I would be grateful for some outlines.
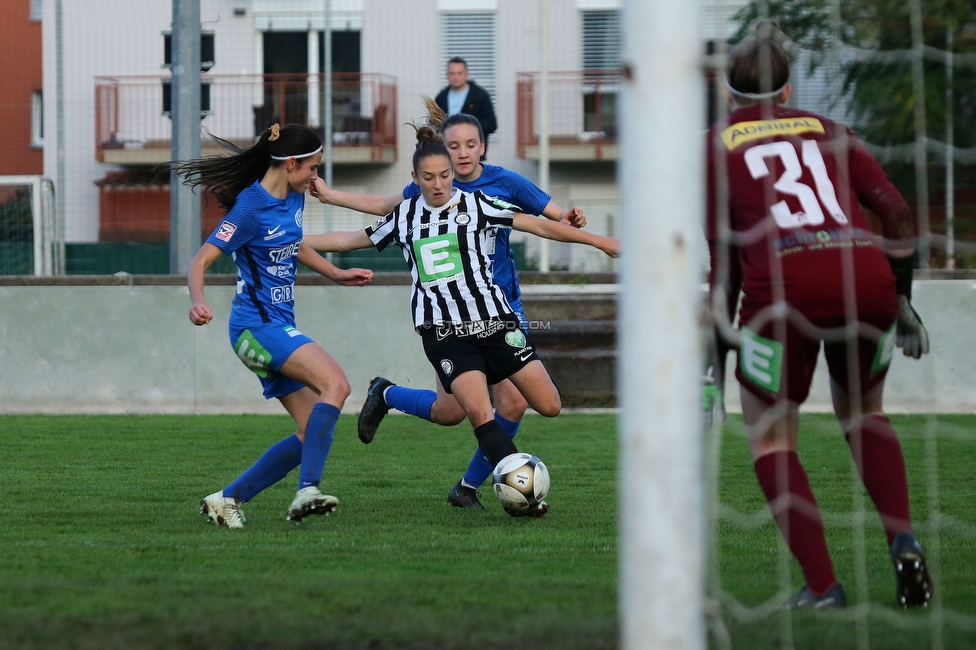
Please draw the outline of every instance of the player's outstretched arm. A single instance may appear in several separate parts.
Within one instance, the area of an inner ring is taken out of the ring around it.
[[[345,252],[358,249],[371,248],[373,244],[363,229],[355,231],[341,231],[319,234],[305,235],[302,241],[315,251],[324,252]]]
[[[372,270],[359,268],[341,269],[324,258],[303,241],[298,253],[298,261],[311,269],[341,285],[350,286],[363,286],[372,280],[373,274]]]
[[[542,215],[548,219],[570,225],[576,228],[582,228],[586,225],[587,221],[582,209],[575,206],[567,210],[565,210],[551,199],[544,209]]]
[[[592,246],[604,252],[611,257],[619,257],[621,250],[619,239],[599,236],[559,222],[554,222],[536,218],[520,213],[515,213],[513,223],[513,228],[523,232],[528,232],[540,237],[556,241],[585,244]]]
[[[204,296],[204,277],[206,270],[224,253],[221,249],[211,243],[204,243],[189,263],[187,275],[187,282],[191,300],[191,308],[189,312],[189,319],[195,325],[200,326],[208,323],[212,320],[213,314]]]
[[[339,191],[327,186],[324,180],[317,178],[309,185],[309,193],[321,202],[362,212],[382,216],[392,211],[403,199],[402,195],[398,194],[387,196],[358,194]]]

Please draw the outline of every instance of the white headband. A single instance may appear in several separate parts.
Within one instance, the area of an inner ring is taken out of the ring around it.
[[[734,89],[726,77],[725,82],[726,86],[731,93],[736,96],[752,100],[772,99],[782,94],[789,82],[788,81],[778,89],[767,93],[745,93]]]
[[[270,159],[282,161],[287,160],[291,158],[304,158],[312,156],[322,151],[323,147],[320,145],[317,149],[309,153],[300,155],[278,156],[271,155]]]

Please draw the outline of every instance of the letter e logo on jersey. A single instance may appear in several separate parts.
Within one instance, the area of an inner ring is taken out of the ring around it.
[[[437,284],[442,284],[463,277],[463,267],[456,233],[449,233],[413,241],[415,257],[418,263],[418,272],[422,283],[425,287]]]
[[[224,242],[229,242],[236,231],[237,226],[234,224],[227,221],[222,221],[215,235],[216,238]]]

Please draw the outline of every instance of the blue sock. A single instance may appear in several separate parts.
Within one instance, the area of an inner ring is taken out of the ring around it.
[[[223,490],[224,497],[231,497],[246,502],[250,500],[259,493],[285,477],[289,472],[300,464],[302,453],[302,442],[293,434],[269,447],[256,462]]]
[[[333,439],[335,425],[340,413],[339,409],[332,405],[324,403],[317,403],[313,408],[305,428],[305,437],[300,466],[299,483],[298,488],[302,489],[306,487],[319,485]]]
[[[407,388],[394,385],[386,389],[384,398],[387,405],[402,412],[431,421],[430,413],[432,405],[437,400],[437,393],[431,390]]]
[[[492,473],[494,467],[479,448],[475,452],[469,464],[469,466],[463,478],[464,482],[476,488],[481,486],[484,482]],[[514,439],[518,431],[520,425],[520,421],[511,421],[499,415],[496,410],[494,414],[494,420],[510,439]]]

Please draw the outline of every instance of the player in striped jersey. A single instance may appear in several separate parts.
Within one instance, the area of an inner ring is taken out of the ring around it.
[[[522,211],[580,228],[587,224],[583,211],[576,207],[565,210],[524,176],[501,167],[482,163],[480,159],[485,149],[485,138],[478,120],[473,116],[461,113],[446,117],[433,100],[425,98],[429,122],[440,129],[452,159],[455,173],[454,186],[465,191],[481,190],[489,195],[519,206]],[[464,411],[458,402],[438,384],[436,391],[393,386],[388,380],[378,377],[371,381],[358,427],[360,438],[365,442],[371,441],[382,419],[390,407],[445,426],[452,426],[464,420]],[[510,230],[501,229],[489,235],[488,247],[495,282],[504,292],[510,305],[524,326],[526,321],[520,300],[521,293],[509,238]],[[309,190],[320,201],[372,214],[386,215],[402,201],[418,196],[421,190],[416,182],[411,182],[400,193],[385,197],[377,195],[368,196],[337,191],[319,182]],[[479,450],[475,450],[464,475],[448,492],[448,501],[456,507],[482,509],[476,490],[490,475],[493,467]],[[525,399],[510,381],[505,380],[491,387],[496,420],[512,439],[517,433],[527,405]],[[385,392],[390,402],[381,396]]]
[[[834,572],[817,503],[796,450],[799,431],[799,407],[807,397],[822,342],[828,369],[834,409],[865,487],[879,513],[895,568],[897,601],[905,607],[927,606],[933,592],[924,552],[913,532],[905,464],[897,434],[883,409],[883,387],[896,345],[916,359],[929,350],[927,333],[911,303],[914,224],[909,207],[876,160],[847,127],[816,114],[782,106],[791,92],[788,56],[774,38],[775,24],[762,22],[755,36],[740,43],[730,53],[726,83],[736,107],[725,124],[712,127],[707,136],[709,163],[707,231],[712,257],[712,290],[719,296],[731,284],[723,310],[733,311],[741,285],[743,295],[739,312],[741,340],[736,373],[756,476],[786,541],[808,581],[788,606],[818,609],[846,607],[846,593]],[[729,281],[723,280],[718,256],[721,227],[728,228],[739,255],[730,260]],[[871,234],[860,203],[869,207],[882,222],[884,241]]]
[[[201,512],[220,526],[243,528],[241,505],[286,476],[294,467],[300,467],[298,490],[286,514],[287,520],[300,521],[310,514],[327,515],[338,506],[338,498],[320,493],[319,486],[341,407],[350,391],[345,375],[333,357],[295,327],[293,292],[298,262],[343,285],[362,285],[372,280],[372,272],[365,269],[340,270],[303,243],[302,217],[305,191],[315,178],[323,154],[320,139],[307,127],[292,124],[281,129],[276,123],[250,148],[243,151],[218,138],[234,154],[176,163],[173,169],[191,185],[201,186],[229,211],[189,264],[187,280],[192,304],[188,317],[195,326],[207,325],[214,316],[204,294],[205,271],[223,254],[232,255],[238,270],[237,292],[229,318],[230,342],[240,360],[260,378],[266,399],[277,398],[296,422],[299,431],[270,447],[253,465],[223,489],[202,499]]]
[[[455,399],[474,429],[479,448],[490,468],[518,449],[493,415],[488,386],[508,378],[536,411],[552,418],[561,408],[559,394],[524,331],[502,288],[494,282],[488,247],[492,231],[516,229],[559,240],[593,244],[615,257],[619,249],[616,240],[595,236],[563,224],[545,222],[517,212],[517,207],[479,192],[464,192],[452,186],[453,168],[449,152],[431,126],[418,127],[418,145],[413,158],[413,175],[422,195],[403,200],[394,210],[364,230],[306,236],[306,242],[319,251],[345,251],[373,246],[381,250],[392,243],[400,246],[412,276],[411,312],[415,327],[423,340],[425,352],[437,375],[440,388]],[[543,516],[549,507],[543,503],[533,516]]]

